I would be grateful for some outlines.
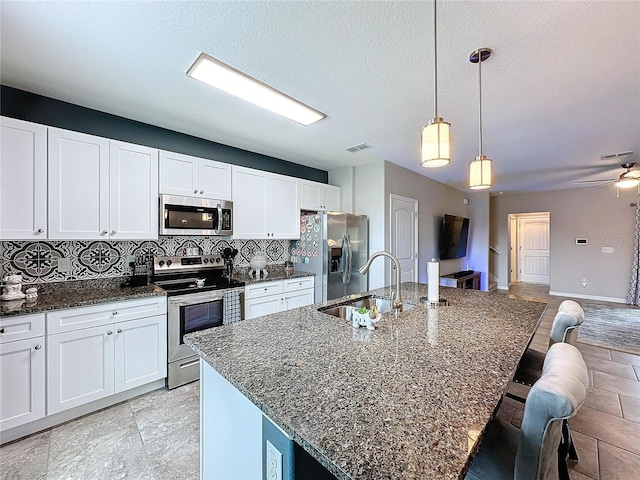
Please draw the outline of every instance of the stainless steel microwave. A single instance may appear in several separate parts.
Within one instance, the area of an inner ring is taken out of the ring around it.
[[[233,202],[229,201],[170,195],[160,195],[160,220],[159,235],[202,235],[212,236],[233,234]]]

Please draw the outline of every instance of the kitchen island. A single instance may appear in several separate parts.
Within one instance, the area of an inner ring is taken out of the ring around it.
[[[511,298],[504,294],[441,288],[441,295],[449,300],[450,306],[428,307],[422,304],[397,316],[384,314],[375,331],[352,328],[351,323],[319,312],[318,307],[342,303],[345,298],[191,334],[185,339],[201,356],[203,369],[211,368],[294,441],[334,476],[341,479],[417,478],[421,479],[458,478],[467,470],[470,451],[477,447],[484,428],[493,415],[501,397],[547,305]],[[404,302],[419,304],[419,298],[427,295],[426,284],[404,283],[402,287]],[[201,415],[206,416],[208,409],[209,392],[203,396]],[[389,297],[389,290],[385,288],[366,293]],[[215,455],[202,444],[201,457]],[[261,452],[245,452],[259,457]],[[211,432],[202,431],[203,439]]]

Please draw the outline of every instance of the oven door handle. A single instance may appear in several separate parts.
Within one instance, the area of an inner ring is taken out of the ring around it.
[[[209,303],[213,301],[218,301],[224,299],[224,294],[220,295],[210,296],[209,297],[191,301],[170,301],[168,305],[180,307],[187,306]]]
[[[217,228],[216,233],[217,234],[219,235],[222,229],[222,208],[221,204],[217,204],[218,218]]]

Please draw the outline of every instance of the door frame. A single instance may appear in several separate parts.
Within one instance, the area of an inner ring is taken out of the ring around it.
[[[419,245],[418,240],[419,214],[419,203],[417,199],[391,193],[389,197],[389,251],[394,255],[392,238],[393,239],[392,225],[393,211],[393,204],[394,200],[400,200],[405,202],[414,204],[413,221],[414,219],[414,231],[413,246],[414,266],[413,270],[414,274],[411,280],[413,282],[418,282],[419,255],[418,248]],[[389,285],[395,285],[395,276],[392,266],[389,270]]]

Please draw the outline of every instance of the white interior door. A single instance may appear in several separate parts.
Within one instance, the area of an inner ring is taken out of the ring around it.
[[[522,282],[545,284],[549,285],[549,213],[546,214],[519,216],[518,221],[518,280]]]
[[[399,261],[401,269],[401,282],[418,282],[418,253],[417,249],[418,215],[418,200],[393,194],[390,194],[390,252],[397,257]],[[392,265],[391,276],[389,285],[393,285],[395,281],[395,266]]]

